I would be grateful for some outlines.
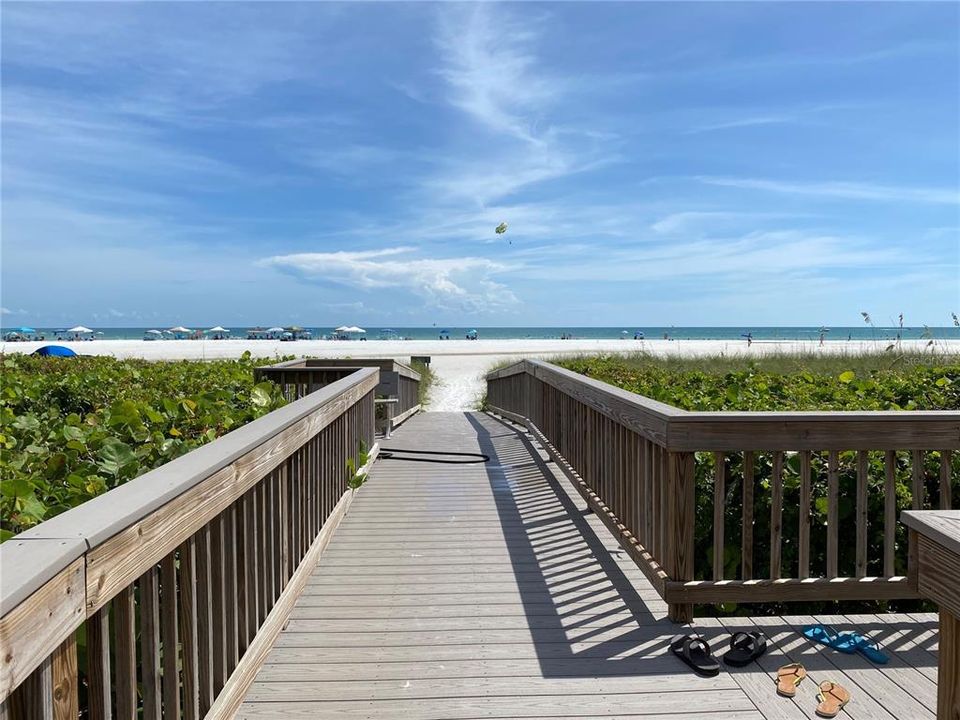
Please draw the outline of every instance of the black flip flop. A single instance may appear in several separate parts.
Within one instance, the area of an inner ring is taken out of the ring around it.
[[[732,635],[730,641],[730,650],[722,656],[724,663],[732,666],[741,667],[746,666],[762,655],[766,651],[767,645],[765,636],[756,630],[749,633],[743,632],[737,632]]]
[[[677,635],[672,638],[670,645],[673,654],[687,664],[698,674],[704,676],[716,676],[720,670],[720,666],[716,659],[710,654],[710,646],[702,637],[694,635]]]

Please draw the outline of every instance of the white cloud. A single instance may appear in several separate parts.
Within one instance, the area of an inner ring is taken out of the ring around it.
[[[563,114],[583,104],[573,93],[584,85],[559,78],[546,70],[535,51],[540,38],[537,18],[526,17],[521,20],[501,8],[484,3],[443,8],[435,42],[441,53],[441,64],[436,73],[447,82],[447,101],[489,132],[489,137],[474,139],[461,152],[450,155],[438,172],[422,183],[428,194],[457,204],[467,200],[483,206],[539,184],[595,169],[618,159],[612,144],[616,140],[608,133],[563,123]]]
[[[451,102],[479,122],[498,133],[506,133],[526,142],[537,145],[545,142],[536,131],[537,122],[545,107],[556,101],[562,91],[559,82],[536,70],[537,60],[530,46],[538,39],[528,18],[522,25],[504,12],[494,13],[486,3],[461,6],[442,17],[441,30],[436,40],[446,62],[439,72],[452,89]]]
[[[786,115],[767,115],[763,116],[756,116],[704,124],[693,128],[685,132],[685,134],[696,134],[721,130],[770,125],[787,124],[797,122],[798,118],[794,116]]]
[[[507,270],[507,266],[479,257],[421,258],[411,257],[416,249],[408,246],[375,250],[304,253],[274,256],[263,259],[257,264],[274,268],[312,282],[340,284],[363,290],[378,290],[390,288],[399,288],[431,301],[436,307],[475,311],[506,307],[517,302],[516,298],[508,288],[493,280],[492,276]]]
[[[766,191],[778,193],[816,196],[832,198],[894,202],[912,202],[936,204],[960,204],[960,192],[954,189],[905,187],[878,185],[864,183],[832,181],[816,182],[795,182],[750,178],[700,176],[695,179],[703,183],[717,186]]]
[[[787,230],[758,231],[735,237],[712,237],[677,243],[637,244],[631,247],[609,248],[601,255],[586,258],[579,249],[564,259],[555,248],[549,251],[551,262],[538,262],[537,254],[530,254],[520,274],[525,278],[550,279],[561,281],[631,281],[642,277],[657,281],[676,281],[681,278],[702,278],[711,284],[733,282],[749,288],[752,296],[757,278],[764,275],[778,278],[823,276],[839,270],[880,270],[894,274],[907,268],[932,267],[936,265],[935,259],[913,249],[908,251],[895,247],[881,248],[865,238]]]

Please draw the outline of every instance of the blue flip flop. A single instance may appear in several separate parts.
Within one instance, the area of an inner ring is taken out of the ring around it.
[[[836,648],[844,652],[853,653],[858,652],[862,654],[873,662],[879,664],[884,664],[888,662],[889,658],[879,649],[879,645],[867,637],[854,632],[848,632],[840,634],[839,638],[841,646]]]
[[[879,664],[885,664],[889,659],[879,648],[878,644],[866,637],[855,632],[849,632],[839,633],[832,627],[820,624],[803,626],[802,633],[807,639],[821,643],[841,652],[848,654],[860,653],[872,661]]]
[[[832,648],[852,655],[857,650],[843,640],[843,636],[830,626],[819,624],[813,625],[807,625],[802,628],[802,632],[803,636],[812,641],[820,643]]]

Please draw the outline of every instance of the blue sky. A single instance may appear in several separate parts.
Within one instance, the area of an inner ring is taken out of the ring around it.
[[[863,309],[882,322],[904,311],[907,324],[947,325],[960,306],[960,4],[727,3],[519,4],[146,3],[62,4],[5,2],[2,7],[2,323],[6,325],[298,324],[657,325],[856,325]],[[510,225],[505,237],[493,232],[502,220]]]

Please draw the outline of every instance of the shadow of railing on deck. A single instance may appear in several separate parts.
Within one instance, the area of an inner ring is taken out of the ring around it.
[[[485,414],[467,413],[467,418],[476,431],[481,451],[492,459],[485,465],[527,621],[544,677],[577,677],[648,674],[677,671],[676,660],[664,653],[664,645],[676,627],[667,621],[665,612],[653,613],[574,502],[568,496],[527,438],[514,428]]]

